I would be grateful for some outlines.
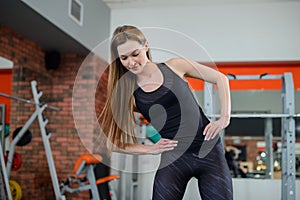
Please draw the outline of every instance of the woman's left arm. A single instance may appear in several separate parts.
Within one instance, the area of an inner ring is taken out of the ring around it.
[[[200,64],[196,62],[180,58],[174,58],[165,63],[177,73],[183,77],[188,77],[200,79],[217,85],[219,94],[220,101],[221,115],[219,119],[215,121],[208,124],[205,129],[203,134],[205,135],[205,140],[209,140],[214,138],[220,131],[228,126],[230,122],[231,104],[230,92],[229,81],[227,77],[222,73],[210,67]]]

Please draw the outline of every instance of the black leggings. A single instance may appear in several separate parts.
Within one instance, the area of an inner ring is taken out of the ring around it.
[[[180,200],[183,198],[187,184],[192,177],[198,178],[198,185],[200,194],[202,200],[233,200],[232,183],[232,178],[224,154],[224,148],[219,140],[217,143],[207,156],[199,159],[198,154],[190,153],[186,153],[169,165],[158,170],[155,177],[153,192],[153,200]]]

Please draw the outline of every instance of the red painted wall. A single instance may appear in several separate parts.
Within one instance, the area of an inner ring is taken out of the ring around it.
[[[12,83],[12,70],[10,69],[4,69],[0,70],[0,92],[3,93],[11,95]],[[6,116],[5,123],[8,124],[10,119],[10,104],[11,100],[9,98],[5,98],[1,96],[0,97],[0,104],[6,104]]]
[[[276,61],[264,62],[228,62],[209,64],[208,65],[225,74],[244,75],[260,75],[265,73],[272,74],[277,74],[281,75],[285,72],[293,72],[293,77],[295,90],[300,89],[300,61],[280,61],[274,62]],[[281,80],[257,80],[245,81],[231,80],[230,83],[231,90],[281,90]],[[203,90],[204,86],[203,81],[193,79],[189,79],[190,84],[193,89],[198,90]]]

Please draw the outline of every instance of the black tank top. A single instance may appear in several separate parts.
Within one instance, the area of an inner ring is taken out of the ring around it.
[[[155,90],[150,92],[144,92],[136,83],[136,87],[134,94],[136,105],[137,108],[144,117],[153,125],[163,138],[173,139],[178,141],[177,151],[184,152],[198,152],[204,140],[203,132],[204,128],[209,122],[209,121],[195,99],[193,94],[190,89],[188,83],[185,81],[174,72],[164,63],[159,63],[157,65],[163,75],[163,84]]]

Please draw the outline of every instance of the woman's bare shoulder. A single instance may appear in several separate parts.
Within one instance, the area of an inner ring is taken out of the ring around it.
[[[182,58],[173,58],[165,62],[166,65],[182,78],[184,79],[186,71],[185,70],[186,67],[185,66],[187,65],[188,61]]]
[[[184,65],[187,61],[186,59],[180,58],[172,58],[168,60],[164,63],[166,64],[170,67],[173,67],[178,68],[178,66],[180,66]]]
[[[192,66],[192,65],[191,61],[183,58],[172,58],[165,62],[166,65],[178,73],[182,75],[184,75],[185,74],[188,67]]]

